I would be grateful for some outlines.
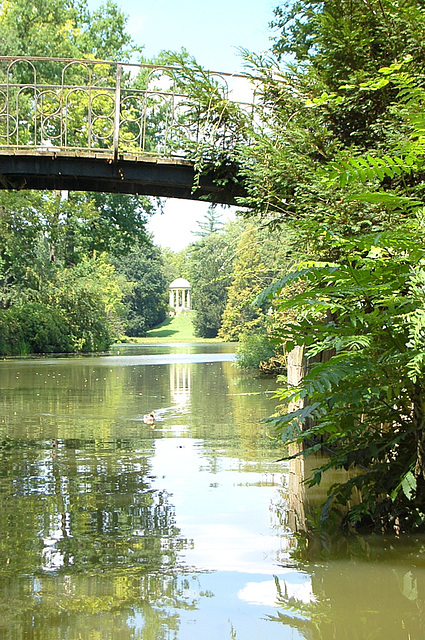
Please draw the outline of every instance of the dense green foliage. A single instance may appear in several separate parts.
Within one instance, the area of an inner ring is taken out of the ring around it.
[[[236,362],[240,368],[252,371],[260,369],[264,363],[268,363],[275,359],[275,351],[270,339],[265,332],[261,333],[247,333],[243,332],[240,337],[236,352]]]
[[[327,122],[330,131],[346,145],[359,144],[366,147],[384,143],[388,132],[383,119],[389,100],[395,95],[387,88],[373,94],[363,92],[359,85],[378,72],[380,68],[401,60],[408,55],[413,56],[415,66],[420,69],[425,60],[423,30],[425,25],[424,6],[422,1],[414,0],[398,3],[391,0],[383,0],[367,2],[346,0],[326,0],[322,3],[315,0],[298,0],[280,4],[276,11],[273,25],[278,31],[273,49],[281,61],[286,54],[294,61],[294,79],[315,94],[336,92],[345,94],[345,102],[335,106],[328,115]],[[351,88],[344,88],[349,83]]]
[[[127,328],[132,333],[141,333],[164,318],[166,284],[161,261],[145,229],[148,216],[155,211],[154,203],[145,197],[95,193],[21,192],[0,192],[0,294],[1,328],[0,354],[54,351],[86,351],[104,349]],[[0,10],[0,53],[11,55],[54,56],[109,59],[124,61],[136,53],[142,53],[126,30],[126,18],[116,4],[109,2],[92,12],[88,10],[87,3],[70,0],[47,0],[24,3],[20,0],[2,3]],[[59,72],[54,63],[43,63],[38,66],[40,77],[53,82]],[[28,66],[16,65],[13,69],[17,79],[25,80]],[[81,70],[76,66],[74,70],[77,75]]]
[[[5,303],[1,309],[0,340],[0,353],[8,355],[47,351],[58,352],[105,350],[119,331],[119,317],[122,312],[122,289],[113,266],[109,263],[106,253],[89,258],[85,257],[78,265],[66,267],[49,263],[47,268],[41,272],[36,269],[29,273],[26,281],[30,286],[25,286],[23,281],[15,282],[4,299]]]
[[[412,223],[397,231],[368,236],[356,241],[340,241],[347,255],[337,263],[306,263],[273,288],[276,307],[286,316],[279,333],[288,350],[297,343],[305,346],[307,356],[312,359],[326,351],[328,360],[314,364],[298,388],[287,386],[279,394],[284,406],[291,406],[292,410],[274,419],[286,442],[307,443],[308,452],[313,453],[325,443],[334,453],[313,476],[311,484],[319,483],[326,469],[334,467],[351,468],[354,464],[359,469],[346,484],[331,487],[326,509],[337,503],[346,506],[360,489],[361,502],[351,507],[346,517],[347,522],[387,528],[409,529],[422,525],[424,517],[424,412],[423,408],[424,322],[424,269],[423,227]],[[299,293],[287,298],[275,299],[284,286],[295,281],[301,284]]]
[[[424,249],[422,200],[423,160],[423,93],[420,72],[424,62],[420,48],[404,66],[395,56],[408,52],[411,43],[399,29],[401,24],[418,38],[425,15],[416,5],[417,21],[413,24],[408,11],[392,2],[380,3],[382,15],[361,3],[351,3],[352,13],[341,3],[320,3],[297,3],[298,22],[291,13],[278,12],[282,32],[281,51],[289,47],[302,65],[290,70],[301,91],[295,99],[303,105],[302,116],[295,114],[285,131],[276,117],[275,139],[293,139],[289,149],[276,150],[259,136],[257,159],[266,148],[272,172],[261,159],[250,176],[254,204],[264,216],[260,189],[268,177],[268,200],[276,220],[281,219],[284,200],[286,213],[296,217],[301,239],[308,237],[310,258],[268,289],[277,314],[275,333],[288,351],[296,344],[304,346],[310,370],[297,389],[286,385],[281,390],[282,413],[273,419],[284,441],[301,444],[305,455],[325,445],[334,453],[311,477],[310,484],[319,483],[327,468],[353,469],[352,478],[331,487],[322,514],[324,520],[338,504],[345,508],[344,522],[377,530],[409,530],[425,527],[424,391],[423,272]],[[280,113],[275,82],[263,68],[264,100],[274,101],[275,113]],[[286,169],[287,179],[282,183],[275,168]],[[345,65],[348,43],[356,52]],[[303,167],[309,171],[298,174],[298,187],[293,173]],[[388,39],[389,15],[391,19],[392,37]]]
[[[126,17],[114,2],[109,1],[95,11],[90,12],[86,1],[66,0],[34,0],[27,2],[20,0],[10,0],[2,3],[0,13],[0,23],[1,27],[0,46],[3,55],[18,55],[51,57],[88,58],[128,60],[132,52],[140,51],[126,31]]]
[[[266,309],[260,310],[252,306],[257,294],[286,270],[299,253],[295,245],[297,239],[286,224],[272,234],[266,229],[258,228],[240,217],[235,221],[222,226],[218,223],[220,218],[210,210],[203,220],[199,222],[200,231],[195,233],[200,239],[190,245],[188,250],[175,257],[180,270],[191,283],[195,313],[194,321],[196,333],[199,337],[218,337],[226,341],[240,341],[249,349],[249,336],[263,335],[265,348],[260,348],[254,358],[244,351],[245,347],[241,345],[238,359],[244,368],[257,369],[260,362],[266,362],[270,355],[280,357],[280,347],[272,348],[267,335]],[[260,351],[265,357],[257,359]]]
[[[221,325],[221,321],[227,298],[227,289],[229,282],[229,274],[231,270],[233,255],[232,245],[224,233],[215,230],[191,246],[189,262],[190,268],[189,279],[192,289],[192,305],[196,312],[194,320],[195,336],[210,338],[216,337]]]
[[[253,297],[261,290],[263,282],[262,278],[265,268],[261,261],[254,228],[250,224],[242,233],[239,239],[236,251],[231,278],[231,284],[229,288],[226,306],[223,312],[219,335],[225,341],[238,340],[243,333],[259,333],[264,327],[264,317],[260,310],[252,305]]]
[[[60,352],[65,353],[71,351],[71,345],[68,336],[69,326],[63,314],[58,310],[39,303],[29,303],[22,305],[16,305],[8,311],[0,308],[0,352],[4,355],[53,352]]]
[[[115,260],[117,272],[124,275],[131,285],[131,289],[124,298],[123,302],[127,311],[123,329],[127,336],[145,336],[147,330],[151,329],[165,320],[168,308],[168,288],[169,282],[166,278],[162,260],[159,250],[152,245],[145,244],[137,248],[127,255]]]

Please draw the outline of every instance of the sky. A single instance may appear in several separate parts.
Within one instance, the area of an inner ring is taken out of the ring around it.
[[[239,53],[240,48],[258,53],[269,49],[273,33],[268,26],[273,17],[273,10],[279,4],[278,0],[114,0],[129,17],[126,27],[138,45],[143,45],[145,57],[151,58],[163,50],[180,51],[183,46],[203,66],[214,71],[237,73],[243,71],[243,61]],[[192,232],[198,228],[197,222],[204,218],[209,204],[175,199],[167,199],[164,206],[164,214],[154,214],[148,225],[148,230],[153,234],[155,243],[179,252],[195,239]],[[227,208],[222,211],[222,222],[234,216],[235,208]],[[87,0],[91,11],[103,4],[102,0]]]

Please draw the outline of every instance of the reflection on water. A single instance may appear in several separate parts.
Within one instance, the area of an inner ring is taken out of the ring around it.
[[[395,541],[371,538],[349,542],[324,557],[305,554],[294,532],[302,519],[306,503],[301,479],[307,470],[275,462],[282,455],[261,419],[273,412],[273,381],[240,374],[233,365],[230,346],[196,345],[161,346],[157,355],[151,346],[118,346],[107,356],[2,361],[0,435],[0,640],[25,640],[32,638],[180,640],[236,638],[243,640],[332,640],[365,638],[373,640],[422,640],[424,589],[423,540]],[[142,416],[154,410],[156,424],[145,425]]]
[[[170,366],[170,394],[173,405],[177,407],[184,407],[188,405],[190,401],[191,391],[191,369],[189,365],[172,363]]]

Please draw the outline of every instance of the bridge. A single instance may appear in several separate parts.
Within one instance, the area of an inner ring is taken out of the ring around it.
[[[190,73],[185,68],[137,64],[128,64],[106,61],[0,56],[0,189],[35,189],[95,191],[205,200],[234,205],[236,196],[243,195],[243,188],[235,179],[235,167],[221,165],[219,160],[224,151],[241,142],[240,118],[253,118],[255,91],[244,76],[205,71],[196,69]],[[211,169],[199,171],[199,166],[207,166],[210,159]]]

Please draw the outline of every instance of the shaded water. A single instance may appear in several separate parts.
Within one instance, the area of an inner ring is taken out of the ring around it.
[[[0,464],[0,639],[163,640],[223,639],[338,640],[342,639],[419,640],[425,636],[424,603],[425,576],[422,541],[360,540],[343,556],[338,548],[330,559],[307,562],[293,533],[296,512],[303,509],[301,478],[304,471],[275,461],[281,456],[262,420],[274,410],[273,381],[241,375],[234,366],[231,346],[184,345],[154,347],[118,347],[108,356],[2,361],[1,369]],[[155,426],[146,425],[142,417],[154,409],[156,416]]]

